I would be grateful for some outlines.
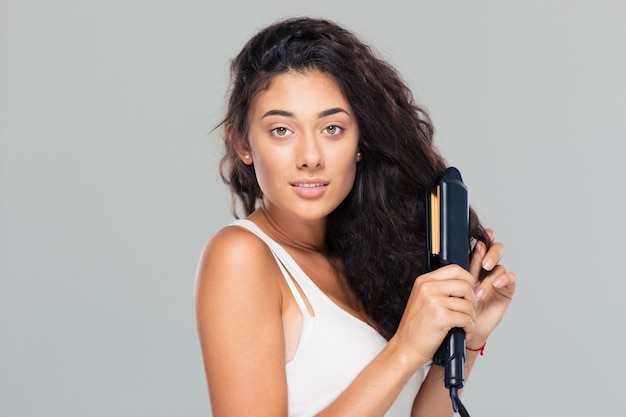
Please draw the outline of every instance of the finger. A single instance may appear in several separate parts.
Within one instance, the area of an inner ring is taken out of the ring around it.
[[[462,267],[456,264],[449,264],[432,271],[424,275],[424,277],[428,277],[428,279],[439,280],[452,280],[459,279],[467,281],[469,284],[474,285],[475,279],[470,272],[466,270]]]
[[[465,298],[447,297],[442,301],[447,309],[452,312],[460,313],[465,314],[469,316],[473,319],[475,319],[475,311],[476,303],[472,302]]]
[[[431,319],[439,329],[447,331],[454,327],[464,328],[468,332],[474,332],[476,316],[476,310],[473,304],[461,298],[441,297],[434,297],[429,300],[437,305],[436,309],[432,310]]]
[[[505,249],[503,244],[499,242],[493,242],[489,250],[484,256],[482,260],[482,268],[488,271],[490,271],[499,263],[502,258],[504,254]]]
[[[422,284],[417,291],[427,299],[431,299],[435,297],[454,298],[463,299],[475,305],[476,305],[478,300],[472,286],[466,280],[455,279],[457,280],[434,280],[422,283]]]
[[[471,338],[474,334],[476,327],[476,323],[474,314],[468,314],[464,312],[458,312],[454,311],[449,314],[450,319],[449,323],[448,330],[454,327],[463,328],[465,335],[466,339]]]
[[[479,300],[484,298],[488,293],[495,290],[504,295],[510,298],[515,290],[516,282],[515,274],[505,269],[502,265],[497,265],[487,276],[476,289],[476,296]]]
[[[497,289],[505,289],[512,294],[516,287],[516,283],[517,279],[515,273],[508,271],[504,272],[506,273],[501,274],[496,278],[494,280],[492,286]]]
[[[475,245],[470,261],[470,266],[469,270],[476,280],[479,278],[482,267],[483,260],[486,253],[486,246],[483,242],[479,241]]]

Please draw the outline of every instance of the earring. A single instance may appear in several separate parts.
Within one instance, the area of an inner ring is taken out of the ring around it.
[[[357,152],[356,156],[357,158],[357,162],[361,160],[362,156],[361,152]]]
[[[249,154],[245,154],[244,157],[247,161],[250,157],[250,155]]]

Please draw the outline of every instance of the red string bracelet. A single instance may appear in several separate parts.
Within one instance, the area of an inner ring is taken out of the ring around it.
[[[475,349],[470,348],[466,346],[466,349],[469,351],[476,352],[480,352],[480,356],[484,356],[484,351],[486,344],[486,340],[483,345],[479,348]]]

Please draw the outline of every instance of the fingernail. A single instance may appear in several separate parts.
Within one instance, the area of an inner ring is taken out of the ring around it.
[[[496,279],[493,283],[493,287],[498,288],[502,286],[502,281],[500,279]]]
[[[482,299],[485,293],[484,289],[480,288],[479,288],[475,295],[477,295],[476,296],[478,300]]]
[[[483,261],[483,265],[482,265],[485,270],[491,270],[491,269],[493,265],[493,260],[490,258],[488,258]]]

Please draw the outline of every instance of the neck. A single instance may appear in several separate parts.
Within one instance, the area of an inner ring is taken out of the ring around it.
[[[325,242],[326,218],[310,220],[289,218],[279,215],[262,205],[248,218],[253,221],[275,240],[282,245],[308,251],[323,253],[325,252]]]

